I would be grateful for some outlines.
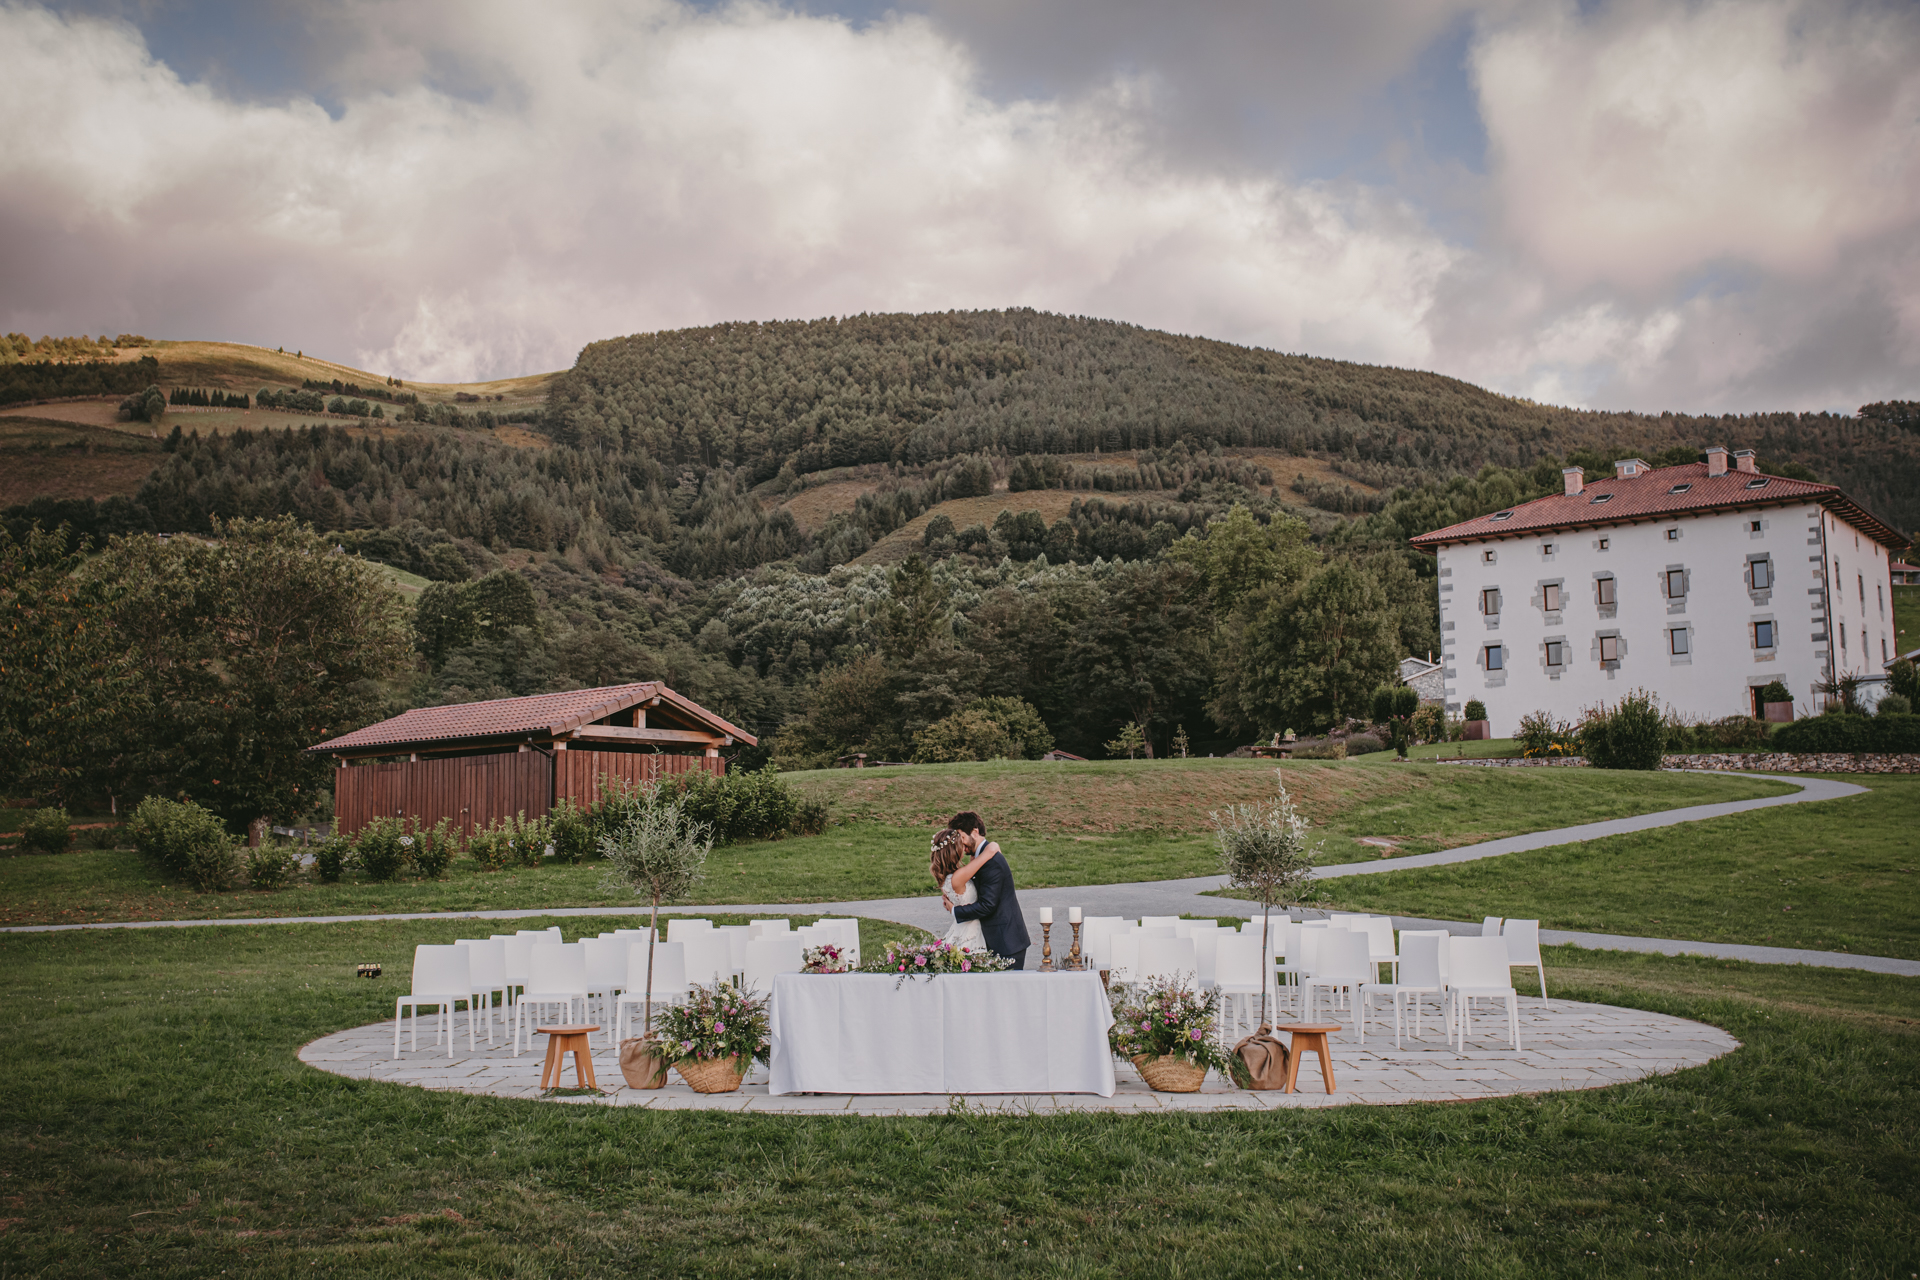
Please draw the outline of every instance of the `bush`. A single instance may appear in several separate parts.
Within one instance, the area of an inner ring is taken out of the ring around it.
[[[1913,705],[1920,705],[1920,671],[1911,659],[1903,658],[1894,662],[1888,670],[1888,686],[1890,692],[1904,697]]]
[[[370,820],[354,837],[354,861],[371,881],[386,882],[398,878],[408,858],[408,846],[402,843],[404,828],[400,818],[381,816]]]
[[[322,842],[315,850],[315,871],[320,882],[330,884],[339,882],[352,857],[352,843],[343,836],[335,835]]]
[[[1422,703],[1412,716],[1411,723],[1413,737],[1416,742],[1429,743],[1443,741],[1447,733],[1446,717],[1442,703]]]
[[[1697,751],[1752,751],[1766,748],[1770,740],[1770,730],[1767,723],[1744,715],[1736,715],[1693,727],[1693,740]]]
[[[563,863],[572,864],[581,862],[597,854],[595,824],[591,815],[583,810],[571,797],[560,799],[549,815],[551,841],[557,858]]]
[[[1904,695],[1896,693],[1888,693],[1881,698],[1876,708],[1876,715],[1881,716],[1911,714],[1913,709],[1911,701]]]
[[[150,796],[138,805],[126,827],[137,852],[165,876],[192,884],[203,893],[229,890],[237,881],[242,867],[239,851],[218,816],[192,802],[177,802]]]
[[[513,818],[496,820],[483,829],[473,831],[466,844],[468,854],[486,871],[501,870],[514,865],[537,867],[543,860],[550,836],[549,824],[543,819],[528,820],[521,811]]]
[[[459,840],[448,819],[443,818],[430,828],[421,828],[416,818],[413,833],[400,841],[407,851],[407,860],[413,872],[422,878],[436,880],[444,877],[459,847]]]
[[[1813,717],[1778,726],[1771,736],[1771,749],[1791,753],[1920,753],[1920,715],[1890,713],[1871,717],[1843,714]]]
[[[1476,699],[1468,701],[1465,706],[1463,719],[1468,722],[1483,721],[1488,718],[1484,703]]]
[[[1586,714],[1580,729],[1584,752],[1590,766],[1606,769],[1651,770],[1659,768],[1666,744],[1667,722],[1651,692],[1639,688],[1627,694],[1610,711],[1603,703]]]
[[[246,851],[245,866],[247,881],[254,889],[271,890],[281,888],[297,874],[303,856],[297,846],[269,841]]]
[[[22,850],[54,854],[64,853],[70,846],[72,837],[69,816],[63,807],[36,809],[29,814],[22,825],[20,842]]]
[[[1018,698],[991,698],[975,700],[954,714],[932,724],[915,736],[915,763],[940,763],[1002,759],[1038,759],[1054,746],[1054,738],[1036,708]]]
[[[1419,708],[1418,692],[1407,685],[1383,685],[1375,689],[1371,699],[1372,720],[1378,724],[1385,724],[1396,718],[1411,718]]]
[[[1793,699],[1791,693],[1783,683],[1776,680],[1763,687],[1760,692],[1759,697],[1762,705],[1773,703],[1791,703]]]
[[[1385,750],[1389,744],[1382,741],[1379,735],[1368,732],[1349,735],[1343,742],[1346,756],[1351,757]]]
[[[744,840],[780,838],[792,831],[801,798],[770,766],[758,771],[717,775],[702,773],[680,776],[677,791],[688,821],[710,825],[715,842],[723,844]],[[671,802],[675,797],[668,787],[661,788],[661,798]]]
[[[1580,735],[1574,726],[1556,720],[1549,712],[1542,710],[1530,713],[1519,720],[1515,736],[1525,758],[1549,758],[1577,755],[1580,750]]]
[[[1345,759],[1348,754],[1348,740],[1320,740],[1302,739],[1297,741],[1290,754],[1293,759]],[[1368,740],[1376,744],[1376,749],[1385,749],[1378,746],[1378,739],[1369,736]]]
[[[822,834],[829,823],[829,812],[826,803],[811,797],[802,797],[795,815],[793,830],[797,834],[810,836]]]

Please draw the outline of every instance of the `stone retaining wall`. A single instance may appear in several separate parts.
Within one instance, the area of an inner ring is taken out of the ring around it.
[[[1662,769],[1780,773],[1920,773],[1920,754],[1823,754],[1755,753],[1743,754],[1663,755]],[[1436,763],[1490,767],[1586,767],[1584,757],[1563,757],[1559,758],[1503,759],[1440,758]]]

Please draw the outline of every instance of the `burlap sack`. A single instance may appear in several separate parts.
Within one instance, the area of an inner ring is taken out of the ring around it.
[[[643,1038],[628,1038],[619,1044],[619,1067],[628,1086],[637,1089],[656,1089],[664,1086],[670,1061],[658,1053],[656,1042]]]
[[[1253,1090],[1283,1090],[1286,1086],[1290,1048],[1272,1034],[1270,1025],[1263,1023],[1256,1032],[1235,1044],[1233,1054],[1241,1060],[1251,1081],[1244,1086]]]

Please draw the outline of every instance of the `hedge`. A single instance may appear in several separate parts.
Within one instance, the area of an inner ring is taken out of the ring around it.
[[[1844,714],[1826,714],[1781,725],[1774,730],[1767,748],[1775,751],[1794,753],[1880,753],[1895,754],[1920,752],[1920,714],[1889,714],[1870,717]]]

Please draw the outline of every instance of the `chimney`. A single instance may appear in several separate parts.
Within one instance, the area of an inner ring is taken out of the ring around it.
[[[1717,477],[1726,474],[1728,467],[1728,450],[1723,446],[1712,446],[1705,451],[1709,477]]]
[[[1747,473],[1757,473],[1754,450],[1738,450],[1734,455],[1737,470]]]
[[[1569,496],[1581,494],[1583,490],[1584,478],[1583,468],[1576,466],[1563,468],[1564,493]]]
[[[1643,460],[1636,458],[1617,460],[1615,463],[1616,479],[1624,479],[1638,476],[1649,469],[1648,464]]]

